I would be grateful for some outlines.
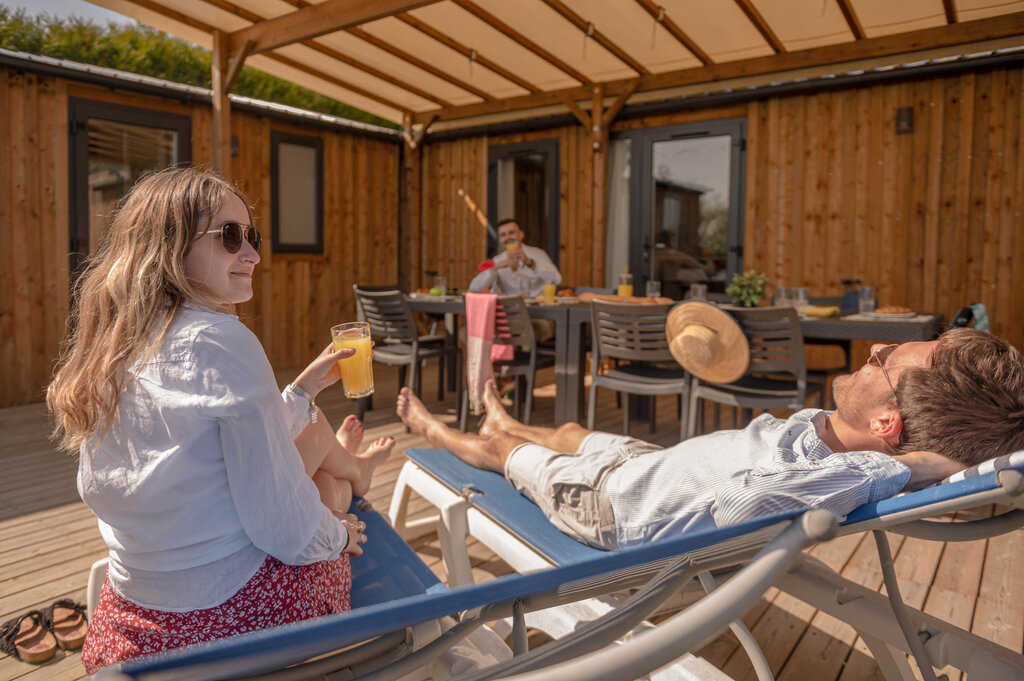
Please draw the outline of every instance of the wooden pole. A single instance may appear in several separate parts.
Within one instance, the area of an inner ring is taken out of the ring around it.
[[[222,31],[217,30],[213,32],[214,44],[212,58],[213,116],[213,159],[216,170],[227,179],[230,175],[230,148],[231,124],[230,103],[228,98],[229,52],[229,35]]]
[[[593,285],[603,286],[605,279],[605,253],[607,184],[606,180],[608,159],[607,154],[608,132],[603,119],[604,107],[604,86],[598,82],[592,89],[591,127],[592,175],[591,231],[592,235],[592,273],[591,280]]]
[[[399,285],[406,291],[414,291],[422,282],[421,225],[421,191],[422,153],[411,128],[411,116],[407,115],[405,119],[405,133],[407,142],[402,151],[400,191],[399,246]]]

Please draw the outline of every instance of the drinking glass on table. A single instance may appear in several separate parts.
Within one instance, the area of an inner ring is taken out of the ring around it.
[[[649,298],[657,298],[661,296],[661,282],[656,280],[647,280],[645,287],[645,295]]]
[[[791,289],[791,304],[796,310],[798,316],[802,317],[806,316],[809,299],[809,289],[806,287],[796,287]]]
[[[858,289],[858,310],[860,314],[870,314],[874,312],[875,308],[875,301],[874,286],[860,286]]]
[[[332,338],[335,349],[352,348],[356,351],[354,355],[338,361],[345,395],[352,399],[364,397],[374,394],[374,384],[372,366],[372,345],[369,324],[365,322],[350,322],[331,327]]]
[[[791,292],[789,287],[778,287],[775,289],[774,302],[775,307],[786,307],[791,306],[792,302]]]
[[[435,288],[440,290],[440,295],[445,295],[447,291],[447,282],[446,277],[442,276],[434,276],[434,288]]]
[[[631,297],[633,294],[633,274],[628,272],[619,274],[619,282],[617,292],[618,295],[622,297]]]
[[[548,303],[552,303],[556,302],[556,284],[543,284],[543,302]]]
[[[698,301],[706,302],[707,298],[707,285],[695,283],[690,285],[689,292],[689,300]]]

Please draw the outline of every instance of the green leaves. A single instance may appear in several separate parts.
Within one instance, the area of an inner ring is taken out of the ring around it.
[[[726,292],[735,304],[747,307],[753,307],[763,298],[768,281],[766,275],[759,273],[755,270],[749,270],[742,274],[734,274],[731,284],[726,288]]]
[[[112,22],[103,27],[89,20],[76,17],[62,18],[44,12],[32,17],[23,9],[14,10],[0,5],[0,47],[25,52],[115,69],[205,88],[211,88],[211,55],[209,51],[141,24],[120,24]],[[303,88],[250,67],[243,67],[232,93],[397,129],[397,124]]]

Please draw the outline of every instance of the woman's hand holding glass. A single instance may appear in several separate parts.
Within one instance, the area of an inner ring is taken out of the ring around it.
[[[332,342],[299,374],[293,383],[309,394],[315,397],[320,391],[338,381],[341,377],[337,362],[355,354],[355,348],[346,348],[335,350]]]

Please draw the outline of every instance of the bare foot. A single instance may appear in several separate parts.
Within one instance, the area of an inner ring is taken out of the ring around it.
[[[353,495],[358,496],[363,496],[370,490],[370,483],[375,468],[389,457],[395,445],[394,437],[387,436],[378,439],[371,443],[365,452],[355,456],[357,463],[361,469],[361,480],[359,485],[353,484]]]
[[[480,435],[488,436],[506,430],[506,425],[511,419],[504,407],[495,380],[488,380],[485,384],[482,398],[486,411],[485,419],[479,430]]]
[[[430,413],[416,395],[407,387],[402,387],[397,400],[396,413],[405,425],[414,433],[429,438],[428,432],[434,424],[439,424],[435,417]]]
[[[362,425],[358,418],[353,415],[348,415],[344,420],[342,424],[336,431],[336,438],[345,450],[354,455],[358,450],[364,436]]]

